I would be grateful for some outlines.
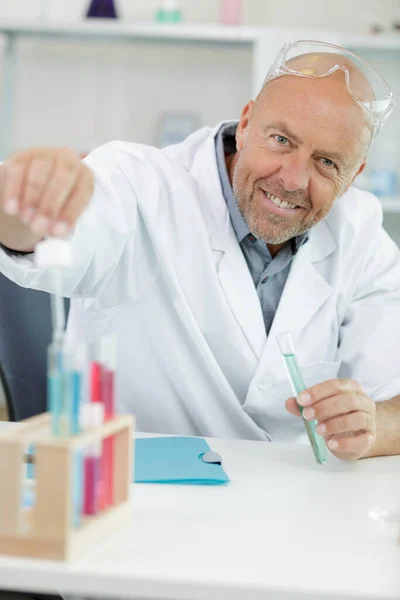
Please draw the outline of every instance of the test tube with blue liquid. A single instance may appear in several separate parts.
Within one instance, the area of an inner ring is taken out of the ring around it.
[[[80,430],[79,420],[80,406],[82,399],[82,378],[84,370],[82,355],[79,351],[74,359],[72,351],[65,348],[65,328],[66,324],[63,291],[63,285],[64,269],[72,266],[72,248],[70,243],[66,240],[48,238],[35,246],[35,263],[38,268],[47,269],[50,275],[53,292],[50,297],[52,325],[52,338],[48,348],[47,383],[47,397],[48,409],[51,414],[51,429],[54,437],[62,437],[77,434]],[[73,474],[71,503],[73,508],[73,524],[76,529],[80,526],[83,503],[83,455],[78,451],[74,453],[72,470]]]
[[[48,238],[35,246],[35,263],[38,268],[47,269],[51,278],[53,293],[50,297],[52,325],[52,338],[48,350],[48,367],[47,380],[48,408],[52,416],[52,432],[55,437],[69,435],[70,410],[68,404],[68,396],[65,392],[64,344],[66,319],[65,318],[65,308],[63,294],[63,284],[64,268],[72,266],[72,249],[69,241],[58,239]]]
[[[87,375],[88,367],[88,358],[86,345],[81,343],[75,346],[66,346],[64,350],[64,401],[69,412],[68,419],[68,429],[70,435],[75,435],[81,432],[82,428],[82,408],[88,397]],[[72,511],[74,527],[79,529],[84,506],[84,466],[85,454],[83,450],[75,450],[73,455],[72,476],[72,501],[73,511]]]
[[[307,389],[302,376],[299,364],[290,334],[286,332],[277,336],[277,340],[286,369],[293,393],[297,399],[300,393]],[[317,433],[316,428],[317,421],[312,421],[306,420],[303,416],[303,407],[299,406],[300,411],[307,434],[316,460],[320,464],[327,463],[328,453],[324,439]]]

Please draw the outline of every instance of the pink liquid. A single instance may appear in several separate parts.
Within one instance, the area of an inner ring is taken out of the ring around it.
[[[113,437],[109,437],[103,441],[103,477],[104,489],[105,505],[110,506],[114,504],[113,481],[114,442]],[[105,420],[107,421],[113,418],[115,411],[114,380],[114,372],[105,368],[103,371],[103,396],[105,415]]]
[[[91,402],[96,403],[104,403],[104,385],[103,381],[104,375],[104,367],[98,362],[95,361],[91,363]],[[103,510],[106,506],[105,488],[103,472],[105,459],[104,454],[104,442],[102,445],[102,452],[101,457],[98,458],[98,468],[96,490],[97,497],[96,504],[98,510]]]
[[[91,362],[91,402],[102,402],[102,369],[103,371],[102,365],[96,362]]]
[[[225,24],[237,25],[241,23],[242,12],[243,4],[243,0],[221,0],[221,22]]]
[[[83,511],[85,515],[92,515],[96,514],[98,505],[97,502],[98,474],[99,476],[99,458],[94,456],[86,456],[84,463],[84,504]]]

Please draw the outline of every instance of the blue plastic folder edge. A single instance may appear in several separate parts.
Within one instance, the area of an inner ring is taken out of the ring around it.
[[[220,485],[230,482],[229,478],[220,464],[211,464],[203,461],[202,456],[211,450],[205,439],[189,437],[158,437],[156,438],[140,438],[135,440],[134,447],[135,455],[133,481],[137,483],[144,483],[202,485]],[[30,464],[27,467],[27,479],[34,478],[34,465]],[[30,447],[30,454],[34,454],[34,449]]]

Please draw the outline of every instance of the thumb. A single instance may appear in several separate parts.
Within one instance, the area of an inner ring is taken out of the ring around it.
[[[297,404],[296,398],[292,397],[287,400],[285,404],[287,411],[295,416],[300,416],[300,412],[299,408]]]

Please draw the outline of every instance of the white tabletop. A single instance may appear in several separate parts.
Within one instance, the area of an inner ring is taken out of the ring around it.
[[[270,600],[308,599],[337,600],[400,599],[400,545],[394,524],[379,534],[367,514],[375,505],[395,511],[400,508],[400,457],[378,458],[349,463],[331,459],[328,465],[320,466],[315,463],[308,446],[241,441],[208,440],[211,448],[220,453],[232,482],[226,486],[214,487],[164,485],[134,485],[132,523],[113,535],[82,561],[68,564],[0,557],[0,588],[99,596],[105,595],[118,597],[199,600]]]

